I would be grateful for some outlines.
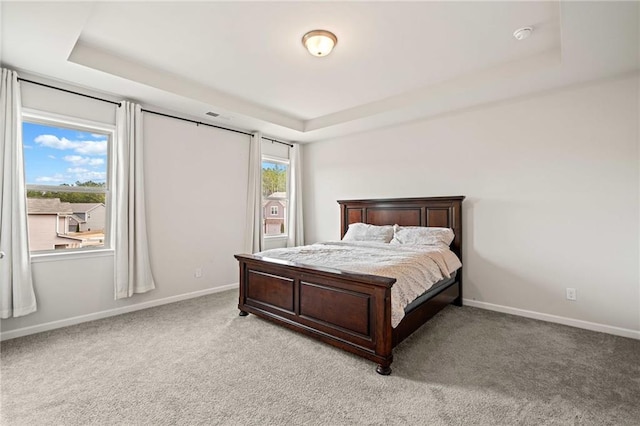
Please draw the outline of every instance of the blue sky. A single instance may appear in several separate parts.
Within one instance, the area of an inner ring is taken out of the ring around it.
[[[273,169],[286,170],[286,165],[281,164],[268,161],[263,161],[262,164],[262,168],[265,169]]]
[[[83,181],[106,182],[107,166],[108,139],[106,135],[33,123],[23,122],[23,139],[26,183],[37,185],[59,185],[64,183],[73,184],[77,181]]]

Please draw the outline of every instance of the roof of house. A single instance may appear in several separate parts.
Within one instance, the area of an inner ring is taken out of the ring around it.
[[[271,203],[273,206],[273,203],[276,203],[283,207],[285,207],[285,200],[275,199],[265,199],[264,201],[263,199],[262,206],[264,207]]]
[[[28,198],[27,200],[28,212],[31,214],[73,214],[73,210],[70,203],[66,202],[61,202],[59,198],[49,198],[51,199],[43,198]]]
[[[28,206],[28,212],[31,214],[59,214],[72,215],[75,213],[86,213],[100,206],[104,207],[104,203],[77,203],[61,202],[59,198],[27,198]],[[79,221],[84,222],[84,220],[76,216],[75,216]]]
[[[100,206],[104,206],[104,204],[102,203],[70,203],[74,213],[82,213],[90,211]]]
[[[79,224],[84,223],[86,223],[86,220],[80,217],[75,214],[72,214],[67,216],[69,217]]]
[[[266,197],[268,199],[278,199],[285,198],[287,197],[287,193],[285,192],[275,192]]]

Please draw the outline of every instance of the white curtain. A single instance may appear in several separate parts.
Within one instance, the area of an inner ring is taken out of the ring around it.
[[[301,173],[301,151],[302,147],[298,144],[294,144],[290,149],[290,164],[289,168],[290,172],[289,181],[289,195],[290,201],[288,223],[288,232],[287,247],[300,246],[304,244],[302,197],[301,190],[302,182]]]
[[[130,297],[135,293],[141,293],[153,290],[155,286],[150,265],[147,236],[144,187],[142,115],[141,106],[133,103],[123,101],[117,112],[116,129],[117,127],[115,189],[115,218],[114,222],[115,248],[115,299]]]
[[[2,169],[0,175],[0,317],[5,318],[22,316],[36,311],[37,307],[31,272],[27,225],[26,197],[24,171],[21,124],[21,94],[16,72],[1,68],[0,95],[0,164]]]
[[[255,132],[250,142],[249,166],[248,175],[247,208],[245,234],[245,250],[250,253],[255,253],[262,250],[263,231],[262,226],[262,151],[261,147],[262,141],[262,132]]]

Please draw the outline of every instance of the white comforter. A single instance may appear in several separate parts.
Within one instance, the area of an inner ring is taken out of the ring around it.
[[[336,241],[283,249],[274,249],[261,252],[256,255],[296,262],[303,264],[328,267],[342,270],[396,278],[397,282],[393,286],[391,291],[392,317],[392,327],[396,327],[404,316],[404,310],[406,306],[436,283],[444,278],[449,278],[451,273],[461,267],[461,263],[457,256],[447,248],[421,245],[399,245],[382,243],[346,241]]]

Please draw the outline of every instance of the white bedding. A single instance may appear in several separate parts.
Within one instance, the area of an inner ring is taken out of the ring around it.
[[[390,277],[398,279],[391,289],[392,319],[392,327],[396,327],[404,316],[404,310],[407,305],[443,278],[449,278],[451,273],[461,267],[461,262],[449,248],[420,245],[393,245],[382,243],[354,241],[336,241],[283,249],[274,249],[261,252],[255,255],[311,265],[328,267],[348,271]]]

